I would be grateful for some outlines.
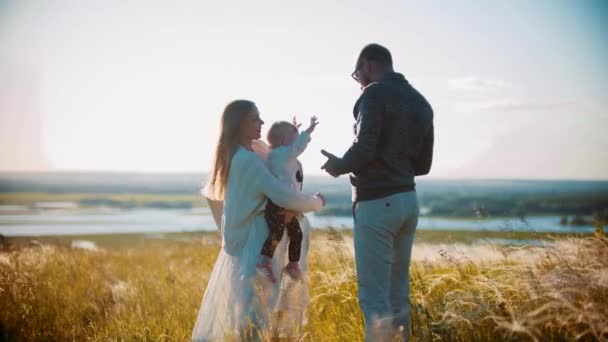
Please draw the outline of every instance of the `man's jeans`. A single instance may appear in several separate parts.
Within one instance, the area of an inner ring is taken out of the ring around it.
[[[409,288],[409,269],[413,242],[418,221],[419,209],[415,190],[399,193],[375,200],[357,202],[353,210],[355,223],[354,228],[354,238],[356,269],[359,289],[359,302],[366,321],[366,341],[372,341],[383,340],[385,335],[395,329],[401,332],[404,341],[409,340],[410,315]]]

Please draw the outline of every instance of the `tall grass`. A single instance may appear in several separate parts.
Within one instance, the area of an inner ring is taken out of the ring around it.
[[[28,243],[3,246],[0,255],[0,340],[21,341],[188,341],[205,287],[219,249],[219,239],[203,235],[181,240],[149,239],[146,243],[94,250],[73,249],[66,243]],[[599,233],[592,237],[561,239],[549,247],[519,248],[501,248],[502,257],[489,260],[473,259],[443,251],[433,260],[414,260],[411,271],[412,335],[415,341],[608,341],[608,238]],[[314,235],[309,256],[309,280],[311,300],[302,337],[306,341],[360,341],[363,337],[363,319],[358,306],[356,278],[349,236],[332,231]]]

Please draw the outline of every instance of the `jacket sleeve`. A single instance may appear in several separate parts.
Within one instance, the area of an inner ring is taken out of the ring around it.
[[[378,85],[371,84],[365,91],[361,98],[356,110],[358,111],[356,126],[357,126],[357,134],[355,140],[352,145],[337,163],[336,168],[339,173],[342,174],[351,172],[366,164],[372,160],[375,154],[383,122],[384,109],[384,105],[378,90]]]
[[[296,158],[304,152],[308,145],[311,139],[309,133],[303,130],[298,136],[293,143],[287,146],[282,146],[277,148],[272,151],[274,155],[282,160],[286,160]]]
[[[271,174],[260,158],[256,156],[249,162],[247,167],[250,174],[255,180],[254,182],[255,190],[268,198],[278,205],[284,208],[300,212],[308,212],[321,210],[323,206],[321,199],[310,195],[306,195],[300,192],[295,190],[288,185],[282,183]]]
[[[431,168],[433,156],[434,136],[434,128],[432,122],[430,127],[423,139],[422,147],[418,156],[414,161],[413,165],[416,176],[425,175],[429,173]]]

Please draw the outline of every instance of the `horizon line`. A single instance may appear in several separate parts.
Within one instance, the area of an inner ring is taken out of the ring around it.
[[[115,175],[124,174],[159,175],[207,175],[210,171],[144,171],[122,170],[67,170],[49,170],[45,171],[39,170],[0,170],[0,175],[13,174],[11,175],[28,174],[32,175],[37,174],[117,174]],[[608,177],[604,178],[553,178],[549,177],[535,178],[522,178],[490,177],[455,177],[453,178],[445,176],[424,175],[416,177],[416,181],[423,181],[427,180],[440,181],[576,181],[585,182],[587,181],[608,182]],[[332,178],[331,176],[320,173],[310,173],[308,177],[323,177]],[[342,175],[346,178],[348,175]]]

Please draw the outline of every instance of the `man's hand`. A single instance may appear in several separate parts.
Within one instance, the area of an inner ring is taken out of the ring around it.
[[[325,164],[320,168],[322,169],[335,178],[336,178],[340,175],[337,170],[337,165],[336,165],[339,159],[338,157],[324,150],[321,150],[321,153],[329,159],[325,162]]]
[[[319,124],[318,119],[316,116],[312,116],[310,120],[310,124],[306,131],[308,134],[312,134],[316,126]]]

